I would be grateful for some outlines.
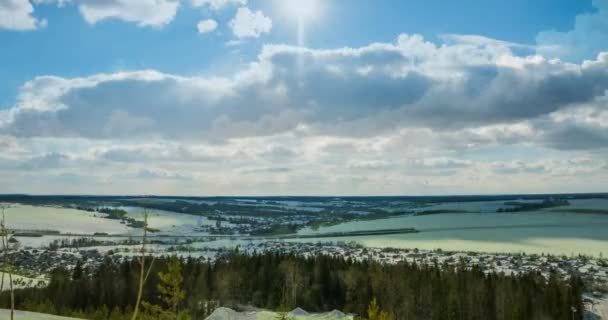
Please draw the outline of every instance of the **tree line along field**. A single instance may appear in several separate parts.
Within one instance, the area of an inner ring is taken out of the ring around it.
[[[357,261],[320,255],[309,258],[280,253],[244,255],[235,251],[211,263],[202,259],[159,258],[155,260],[151,274],[145,286],[143,301],[151,305],[160,306],[196,319],[203,319],[218,306],[248,305],[273,310],[284,310],[299,307],[311,311],[341,310],[367,318],[369,303],[376,299],[379,309],[390,319],[477,319],[481,320],[532,319],[583,319],[582,282],[575,274],[565,280],[555,275],[545,278],[539,274],[531,273],[514,276],[492,273],[486,274],[476,267],[437,265],[418,265],[414,263],[403,263],[388,265],[370,261]],[[21,289],[15,292],[17,309],[94,319],[130,319],[138,288],[139,265],[135,260],[119,262],[109,259],[95,270],[87,270],[78,265],[71,271],[59,268],[51,273],[49,285],[44,288]],[[161,298],[167,271],[172,263],[174,291],[185,293],[173,307]],[[1,293],[0,307],[7,307],[8,299],[7,293]]]

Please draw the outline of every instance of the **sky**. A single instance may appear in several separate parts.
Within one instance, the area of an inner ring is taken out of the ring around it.
[[[0,193],[69,194],[246,195],[406,195],[606,192],[608,184],[608,0],[465,0],[461,1],[339,0],[0,0]]]

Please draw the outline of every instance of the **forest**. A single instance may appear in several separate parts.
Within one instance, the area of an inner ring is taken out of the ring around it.
[[[283,253],[241,254],[236,250],[212,262],[201,258],[180,259],[172,257],[148,258],[152,268],[143,292],[143,311],[139,319],[203,319],[218,306],[238,307],[245,305],[274,310],[286,310],[297,306],[309,311],[328,311],[336,309],[355,314],[361,319],[367,319],[371,301],[386,319],[505,319],[583,319],[582,281],[575,274],[564,280],[553,274],[547,279],[535,272],[514,276],[492,273],[487,274],[475,267],[468,267],[462,262],[455,266],[443,265],[422,265],[414,263],[384,264],[371,261],[359,261],[322,255],[307,258]],[[131,319],[138,291],[139,265],[135,259],[118,262],[108,259],[96,269],[85,268],[80,262],[72,271],[57,267],[51,274],[48,287],[15,290],[15,302],[17,309],[94,319]],[[0,307],[7,308],[10,300],[6,292],[0,295]]]

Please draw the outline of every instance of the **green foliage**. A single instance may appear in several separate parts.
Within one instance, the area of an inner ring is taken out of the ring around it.
[[[385,311],[381,310],[377,303],[377,301],[375,297],[370,303],[368,307],[368,312],[367,310],[369,320],[394,320],[394,318],[392,315]]]
[[[289,315],[288,307],[282,306],[277,313],[276,320],[294,320],[294,318],[290,316]]]
[[[184,310],[180,312],[179,311],[177,318],[175,319],[180,320],[192,320],[192,318],[188,312],[189,311]]]
[[[175,315],[172,314],[168,311],[163,309],[161,306],[148,303],[144,301],[142,304],[142,311],[139,316],[138,316],[140,320],[168,320],[175,319]]]
[[[177,314],[180,302],[184,299],[185,293],[182,288],[183,278],[181,274],[181,261],[177,258],[173,257],[167,265],[168,271],[159,273],[159,277],[161,282],[158,286],[158,289],[161,294],[161,299],[167,306],[172,313]]]
[[[168,320],[187,319],[187,313],[183,312],[179,313],[179,307],[185,296],[185,292],[182,287],[183,283],[183,277],[181,274],[181,262],[177,257],[173,257],[167,264],[167,272],[158,272],[159,283],[157,286],[160,301],[164,304],[164,307],[158,305],[154,305],[146,302],[143,303],[143,310],[142,319],[164,319]]]
[[[124,219],[127,217],[128,212],[122,209],[112,208],[99,208],[95,211],[107,214],[106,218],[111,219],[119,220]]]

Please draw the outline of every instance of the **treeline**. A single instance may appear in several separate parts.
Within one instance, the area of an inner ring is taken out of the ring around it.
[[[456,266],[440,265],[431,266],[406,263],[387,265],[369,261],[357,261],[320,255],[308,258],[276,253],[245,255],[233,253],[213,262],[191,258],[181,261],[180,267],[185,295],[176,308],[182,311],[187,310],[193,319],[203,319],[217,306],[251,305],[274,310],[297,306],[310,311],[327,311],[336,309],[365,316],[371,301],[376,298],[381,309],[396,319],[477,319],[481,320],[524,319],[583,319],[582,284],[578,277],[572,276],[567,280],[562,280],[554,273],[547,280],[541,274],[531,273],[515,276],[491,273],[486,275],[477,267],[467,268],[463,262]],[[18,308],[57,314],[84,316],[91,319],[127,319],[135,303],[139,265],[136,261],[118,263],[108,260],[95,270],[85,270],[79,265],[72,271],[60,268],[52,272],[48,288],[24,289],[16,291],[16,304]],[[157,258],[145,288],[143,300],[152,304],[161,304],[158,273],[167,269],[170,258]],[[0,305],[5,308],[8,301],[7,293],[1,293]]]
[[[510,207],[496,209],[500,213],[512,212],[531,211],[570,205],[569,201],[564,199],[546,199],[539,203],[535,202],[518,202],[516,201],[506,202],[503,204]]]
[[[140,221],[128,216],[128,212],[123,209],[107,207],[94,207],[76,206],[75,209],[79,210],[91,212],[96,212],[105,214],[104,218],[109,219],[116,220],[120,220],[128,226],[134,228],[143,228],[144,224],[143,221]],[[154,229],[148,228],[150,232],[151,231],[159,231]]]
[[[78,248],[98,246],[105,246],[128,245],[135,245],[141,243],[132,239],[128,239],[119,241],[115,240],[114,241],[108,240],[99,240],[94,238],[86,237],[80,237],[78,238],[61,238],[53,240],[46,246],[46,249],[51,250],[56,250],[62,248]],[[162,243],[156,240],[150,242],[157,243]]]
[[[115,244],[115,242],[98,240],[93,238],[88,238],[83,237],[79,238],[62,238],[56,239],[52,241],[45,247],[49,250],[56,250],[60,248],[76,248],[96,246],[106,245],[111,244]]]
[[[306,214],[308,212],[299,212],[298,210],[286,208],[279,210],[275,207],[259,205],[254,205],[225,200],[221,202],[211,203],[184,201],[175,199],[175,201],[158,201],[154,202],[150,201],[132,200],[121,200],[122,204],[126,206],[134,206],[139,207],[144,206],[151,209],[162,210],[201,216],[206,215],[220,215],[243,216],[266,217],[279,217],[302,214]]]
[[[108,216],[105,217],[109,219],[114,219],[118,220],[126,218],[128,213],[125,210],[116,208],[111,208],[103,207],[101,208],[96,208],[96,212],[104,213]]]

